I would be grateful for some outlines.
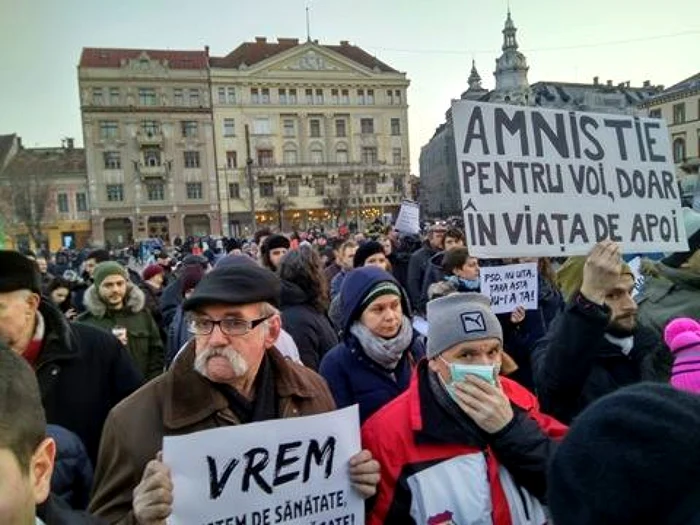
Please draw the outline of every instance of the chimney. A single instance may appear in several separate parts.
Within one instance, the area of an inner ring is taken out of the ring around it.
[[[612,87],[613,83],[613,81],[611,80],[607,80],[606,84],[608,87]]]
[[[599,77],[597,76],[596,75],[593,79],[593,82],[595,86],[599,85]]]
[[[210,47],[207,45],[205,45],[205,54],[208,58],[209,56]]]
[[[284,45],[298,45],[299,43],[299,39],[297,38],[278,38],[278,43]]]
[[[340,43],[341,46],[350,46],[349,41],[345,40],[341,40]]]
[[[66,137],[63,142],[64,146],[64,149],[69,150],[73,150],[74,148],[74,138],[70,137]]]
[[[314,39],[316,40],[313,40],[313,43],[317,45],[319,44],[319,40],[318,39]]]
[[[649,80],[645,80],[643,83],[643,87],[650,87],[651,85]]]
[[[259,37],[255,37],[255,42],[259,44],[263,44],[267,43],[267,41],[266,37],[261,37],[257,36]]]

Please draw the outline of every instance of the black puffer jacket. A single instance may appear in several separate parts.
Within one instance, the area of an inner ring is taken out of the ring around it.
[[[611,314],[610,309],[588,301],[579,293],[553,321],[545,337],[538,341],[531,356],[533,373],[537,395],[543,411],[568,424],[587,406],[599,398],[624,386],[646,380],[657,381],[667,381],[661,356],[667,353],[660,339],[648,328],[638,325],[634,335],[634,346],[626,356],[620,348],[605,338]]]
[[[39,310],[45,321],[45,338],[36,363],[36,372],[48,423],[62,426],[78,435],[87,449],[88,455],[93,465],[96,460],[102,428],[109,411],[119,402],[138,388],[143,381],[130,356],[120,343],[112,334],[97,328],[79,323],[68,324],[63,315],[52,305],[42,299]]]
[[[326,312],[319,312],[313,305],[314,298],[296,284],[289,281],[282,281],[281,306],[282,328],[291,335],[298,348],[300,357],[304,365],[314,370],[318,370],[321,359],[325,353],[338,343],[338,338],[335,330]]]

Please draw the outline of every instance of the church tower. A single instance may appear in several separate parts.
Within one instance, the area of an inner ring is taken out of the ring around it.
[[[518,51],[518,46],[516,38],[517,29],[512,21],[510,10],[508,10],[506,22],[502,31],[503,35],[502,55],[496,61],[496,69],[494,73],[496,84],[495,90],[492,94],[490,101],[522,105],[530,105],[531,95],[527,75],[528,70],[527,61],[524,55]]]

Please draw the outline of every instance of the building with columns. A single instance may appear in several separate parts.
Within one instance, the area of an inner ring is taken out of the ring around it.
[[[208,51],[174,51],[127,49],[83,48],[78,68],[78,78],[89,193],[93,240],[98,244],[107,243],[118,246],[149,237],[160,237],[168,241],[177,236],[220,234],[220,222],[208,64]]]
[[[554,81],[542,81],[530,84],[528,80],[528,66],[526,57],[519,51],[516,36],[517,30],[509,9],[503,29],[502,53],[496,60],[496,68],[494,72],[495,89],[489,90],[482,87],[481,78],[473,61],[468,80],[468,88],[461,96],[461,100],[470,100],[571,110],[615,114],[646,115],[644,102],[662,91],[664,86],[653,86],[648,80],[640,87],[632,87],[629,82],[614,84],[611,79],[602,84],[596,76],[591,84]],[[462,204],[458,176],[451,109],[445,113],[445,122],[439,125],[430,141],[421,148],[420,163],[420,197],[422,215],[431,218],[457,216],[462,216]]]
[[[280,38],[275,42],[259,36],[254,42],[243,43],[226,56],[210,58],[215,147],[221,207],[225,232],[234,235],[251,234],[251,204],[255,211],[257,225],[277,226],[286,231],[318,225],[331,226],[343,221],[360,226],[388,214],[395,214],[408,191],[409,155],[407,90],[409,82],[405,75],[345,40],[338,45],[326,45],[313,41],[300,42],[296,39]]]

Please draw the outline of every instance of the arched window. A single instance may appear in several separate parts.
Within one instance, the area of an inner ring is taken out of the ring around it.
[[[346,164],[349,162],[348,151],[347,146],[343,144],[339,144],[336,149],[336,163],[341,164]]]
[[[310,160],[312,164],[323,164],[324,160],[323,148],[320,144],[315,144],[311,146],[310,153]]]
[[[675,163],[680,163],[685,161],[686,155],[686,149],[685,140],[682,138],[676,138],[673,142],[673,154]]]
[[[284,149],[283,156],[284,154],[284,164],[295,164],[298,162],[297,149],[292,145],[287,145]]]

